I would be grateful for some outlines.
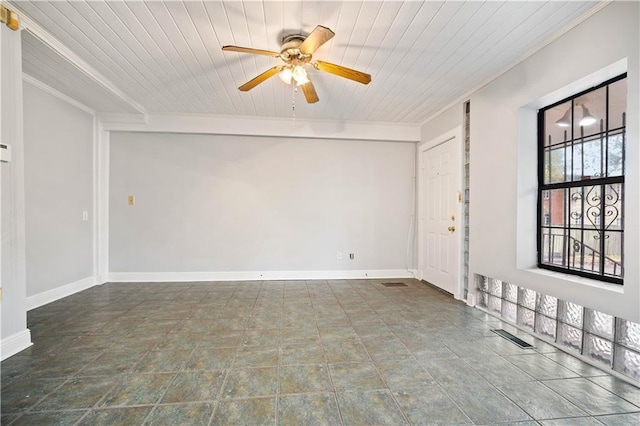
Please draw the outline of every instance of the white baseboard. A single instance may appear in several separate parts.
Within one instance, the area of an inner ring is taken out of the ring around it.
[[[96,278],[92,276],[56,288],[51,290],[27,297],[27,310],[31,310],[71,295],[96,285]]]
[[[104,273],[96,276],[96,285],[101,285],[107,283],[108,281],[109,276],[108,273]]]
[[[316,279],[325,280],[348,279],[368,279],[413,278],[409,271],[402,269],[396,270],[349,270],[327,271],[238,271],[216,272],[115,272],[109,273],[109,282],[174,282],[197,281],[240,281],[263,280],[312,280]]]
[[[25,330],[5,338],[0,341],[0,360],[4,361],[6,359],[14,355],[31,346],[32,346],[30,331],[29,329],[25,329]]]

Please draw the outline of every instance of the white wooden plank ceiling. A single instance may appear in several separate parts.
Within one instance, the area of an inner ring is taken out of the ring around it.
[[[12,5],[94,70],[93,79],[85,76],[68,61],[46,50],[45,45],[26,31],[24,37],[24,71],[35,78],[99,111],[128,113],[136,110],[130,105],[123,105],[122,97],[105,94],[105,85],[90,83],[103,79],[148,113],[207,114],[240,116],[291,117],[294,98],[296,117],[322,120],[421,123],[452,102],[500,73],[598,5],[594,2],[529,1],[482,2],[354,1],[235,1],[12,1]],[[308,106],[300,90],[297,94],[275,76],[248,92],[239,92],[238,86],[281,61],[277,58],[222,51],[221,46],[229,44],[279,51],[282,37],[294,33],[310,33],[317,24],[331,28],[337,35],[314,53],[314,58],[354,68],[372,75],[372,82],[367,86],[309,68],[310,75],[321,101]]]

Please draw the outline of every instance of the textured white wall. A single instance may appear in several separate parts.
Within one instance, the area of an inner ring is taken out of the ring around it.
[[[471,96],[470,267],[471,271],[504,280],[634,321],[640,320],[640,264],[637,260],[640,246],[639,197],[640,193],[639,104],[640,97],[639,36],[639,5],[635,2],[614,2],[587,20]],[[545,103],[549,104],[607,79],[607,73],[601,70],[625,58],[628,64],[628,141],[626,155],[625,245],[626,261],[625,282],[623,287],[552,273],[540,272],[535,269],[536,155],[536,110]]]
[[[411,219],[412,181],[415,144],[382,142],[232,136],[113,132],[110,143],[110,272],[318,271],[325,270],[376,270],[405,269],[407,236]],[[135,195],[135,206],[127,206],[127,195]],[[336,260],[337,251],[343,252],[343,260]],[[355,261],[347,259],[350,252],[355,253]]]
[[[93,196],[93,116],[30,84],[24,83],[25,195],[26,231],[27,296],[33,296],[93,276],[92,204]],[[88,221],[83,221],[82,211],[88,211]]]

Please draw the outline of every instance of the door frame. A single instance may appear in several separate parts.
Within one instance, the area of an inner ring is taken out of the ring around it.
[[[422,218],[425,213],[423,205],[424,199],[423,190],[425,186],[422,170],[424,165],[422,153],[452,140],[458,141],[454,144],[455,149],[454,154],[458,181],[460,186],[455,190],[460,194],[459,197],[464,197],[464,193],[462,188],[464,175],[463,165],[462,148],[463,141],[462,136],[462,126],[459,126],[431,140],[419,143],[416,148],[417,166],[417,218],[418,224],[417,228],[418,232],[417,244],[418,260],[417,258],[418,279],[424,280],[423,274],[424,268],[424,227]],[[455,286],[453,297],[458,300],[463,299],[463,287],[464,283],[462,265],[463,265],[464,231],[462,218],[463,208],[463,199],[460,198],[456,208],[454,225],[460,232],[456,233],[456,240],[458,254],[456,268],[458,272],[457,282]]]

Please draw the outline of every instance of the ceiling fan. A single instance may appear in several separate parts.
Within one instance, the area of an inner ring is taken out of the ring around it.
[[[306,101],[312,103],[318,102],[319,98],[311,81],[304,67],[310,65],[317,70],[326,72],[364,84],[368,84],[371,80],[371,75],[339,65],[317,60],[312,60],[312,56],[315,51],[335,35],[333,31],[323,26],[318,25],[309,35],[295,34],[284,37],[282,43],[280,52],[229,45],[222,46],[222,50],[256,54],[280,58],[285,64],[275,66],[262,73],[239,87],[240,91],[249,91],[269,78],[277,74],[287,84],[293,83],[302,88]]]

